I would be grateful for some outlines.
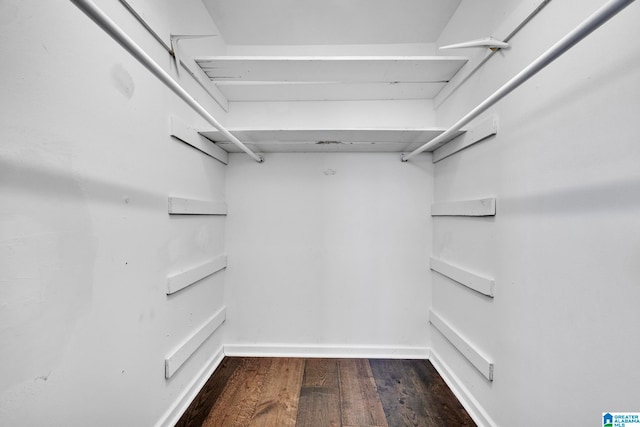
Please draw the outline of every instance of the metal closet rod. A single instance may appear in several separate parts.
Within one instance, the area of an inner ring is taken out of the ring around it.
[[[631,3],[635,0],[611,0],[599,9],[525,68],[452,126],[437,137],[406,155],[402,155],[401,159],[404,163],[412,157],[449,139],[465,125],[492,106],[501,99],[556,59]]]
[[[252,158],[260,163],[264,161],[263,157],[258,155],[251,150],[233,135],[223,126],[157,63],[101,10],[92,2],[88,0],[71,0],[75,5],[107,33],[155,76],[184,101],[209,123],[217,129],[233,143]]]

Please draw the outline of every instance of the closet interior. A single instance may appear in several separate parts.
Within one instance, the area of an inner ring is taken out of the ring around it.
[[[488,0],[319,1],[315,0],[62,0],[51,2],[8,0],[0,3],[1,68],[0,227],[0,425],[172,426],[179,422],[209,378],[242,358],[302,358],[306,360],[427,360],[478,426],[597,425],[623,413],[638,414],[640,295],[640,150],[633,125],[640,113],[640,6],[632,0]],[[386,362],[372,362],[380,374]]]

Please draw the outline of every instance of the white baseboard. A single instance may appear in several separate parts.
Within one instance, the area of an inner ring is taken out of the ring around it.
[[[429,359],[429,349],[425,347],[366,346],[341,346],[319,345],[288,345],[266,344],[262,345],[234,344],[225,344],[224,351],[226,356],[261,357],[294,357],[317,358],[378,358],[401,359]]]
[[[222,345],[211,358],[207,362],[205,366],[188,386],[185,391],[162,417],[156,424],[156,427],[171,427],[175,425],[188,408],[205,384],[222,361],[225,355],[223,346]]]
[[[430,352],[430,360],[432,364],[474,421],[479,427],[494,427],[498,425],[493,420],[452,371],[446,363],[444,363],[437,353],[432,350]]]

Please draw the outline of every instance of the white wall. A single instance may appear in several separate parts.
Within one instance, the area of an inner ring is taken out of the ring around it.
[[[179,402],[180,398],[222,344],[221,332],[211,337],[169,382],[164,377],[164,358],[223,304],[223,274],[216,275],[169,298],[164,294],[167,275],[200,262],[224,250],[224,218],[170,218],[167,213],[168,195],[209,199],[224,197],[224,165],[169,137],[169,116],[176,115],[194,126],[203,124],[196,116],[69,1],[3,1],[0,5],[1,52],[4,64],[0,69],[0,199],[0,426],[55,425],[77,426],[154,425]],[[100,1],[100,5],[167,69],[171,67],[168,55],[117,2]],[[200,1],[180,2],[188,21],[170,21],[171,14],[160,11],[173,31],[210,31],[211,23]],[[223,113],[185,72],[180,82],[220,118]]]
[[[507,426],[563,425],[599,425],[602,411],[638,411],[640,341],[638,337],[640,288],[639,284],[640,212],[640,153],[635,125],[640,114],[640,27],[640,5],[635,3],[488,112],[500,116],[499,135],[440,162],[435,165],[435,201],[442,201],[497,196],[496,219],[434,218],[433,254],[496,279],[495,300],[491,300],[433,274],[433,308],[495,363],[495,380],[488,383],[435,329],[431,332],[434,355],[446,364],[468,394],[486,414],[487,422]],[[511,41],[512,48],[493,58],[437,111],[438,124],[445,126],[454,122],[602,4],[601,0],[578,2],[553,1]],[[445,33],[453,34],[477,23],[476,17],[464,2]]]
[[[430,305],[430,277],[424,266],[430,250],[431,220],[428,213],[431,197],[432,166],[429,155],[423,155],[414,163],[401,163],[397,153],[333,153],[329,154],[269,154],[264,164],[257,164],[243,155],[231,155],[227,177],[227,197],[229,208],[227,227],[228,265],[224,291],[228,309],[225,350],[230,353],[251,354],[409,355],[426,357],[428,338],[424,325],[427,321],[426,310]]]

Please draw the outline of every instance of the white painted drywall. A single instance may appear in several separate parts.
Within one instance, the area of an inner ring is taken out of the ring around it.
[[[498,199],[496,218],[434,218],[433,256],[496,278],[495,299],[486,298],[433,273],[433,309],[495,362],[494,382],[488,382],[437,332],[432,330],[432,348],[486,413],[488,422],[503,426],[600,425],[602,411],[637,411],[640,390],[639,287],[640,209],[640,153],[636,125],[640,112],[640,26],[640,4],[634,4],[486,113],[499,115],[500,127],[498,135],[442,161],[435,165],[435,202],[494,196]],[[605,2],[598,0],[579,2],[553,1],[511,41],[512,47],[494,57],[437,110],[438,125],[449,126]],[[481,22],[464,1],[445,34],[460,33]]]
[[[409,350],[426,358],[430,276],[427,267],[430,245],[431,219],[430,215],[432,168],[429,154],[421,155],[415,163],[402,163],[395,153],[332,153],[328,154],[269,154],[264,164],[257,165],[245,156],[231,154],[227,174],[227,244],[228,262],[225,284],[227,311],[226,345],[239,351],[251,354],[269,353],[328,354],[402,354]]]
[[[347,3],[339,2],[331,2],[303,3],[291,0],[266,3],[260,0],[245,0],[230,2],[215,0],[203,0],[206,6],[229,44],[248,45],[298,45],[411,43],[432,42],[436,39],[461,0],[406,0],[396,3],[391,3],[384,1],[352,0]]]
[[[8,0],[0,3],[0,53],[4,61],[0,71],[0,305],[0,426],[64,425],[69,426],[153,425],[169,412],[222,343],[222,333],[212,336],[168,382],[164,377],[164,358],[223,305],[223,271],[171,296],[166,296],[166,276],[220,254],[224,248],[224,219],[208,217],[168,217],[167,200],[169,195],[205,199],[224,198],[224,165],[169,136],[172,114],[196,126],[204,123],[69,1]],[[167,53],[116,1],[99,1],[99,5],[168,70],[172,66]],[[181,21],[175,20],[166,1],[156,3],[174,31],[206,31],[212,25],[200,1],[181,2]],[[222,120],[222,112],[191,78],[182,73],[180,82]]]

